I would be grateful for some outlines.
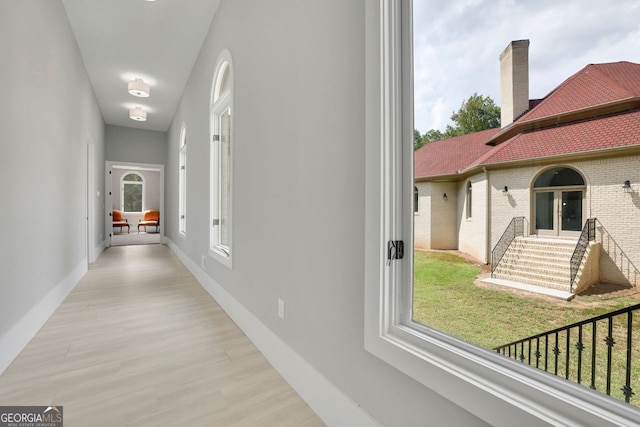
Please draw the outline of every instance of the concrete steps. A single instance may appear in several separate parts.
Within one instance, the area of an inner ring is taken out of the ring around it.
[[[540,287],[570,292],[570,261],[577,242],[574,240],[554,239],[535,237],[529,237],[517,237],[511,244],[495,270],[492,277],[496,279],[522,283]]]

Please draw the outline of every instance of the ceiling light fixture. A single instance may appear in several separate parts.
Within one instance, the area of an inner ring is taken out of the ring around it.
[[[139,108],[138,106],[134,108],[129,110],[129,118],[136,121],[146,121],[147,117],[147,113],[140,107]]]
[[[136,79],[128,82],[128,92],[132,95],[139,97],[143,97],[145,98],[150,96],[150,86],[141,79],[137,77]]]

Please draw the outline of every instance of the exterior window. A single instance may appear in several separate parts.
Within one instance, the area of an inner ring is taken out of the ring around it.
[[[133,172],[127,174],[122,178],[121,193],[121,207],[124,212],[142,212],[144,209],[144,180],[142,176]]]
[[[365,349],[385,362],[491,425],[502,425],[519,419],[523,424],[604,425],[637,423],[637,409],[614,404],[605,396],[583,389],[563,379],[554,377],[528,366],[413,321],[413,226],[412,191],[416,189],[413,180],[413,151],[412,24],[411,20],[412,2],[403,0],[379,0],[365,3],[367,15],[366,39],[380,42],[379,49],[371,48],[366,55],[366,85],[378,90],[367,92],[366,117],[366,177],[367,186],[365,198]],[[404,257],[397,252],[398,241],[404,242]]]
[[[418,206],[419,200],[419,192],[417,187],[415,185],[414,187],[414,198],[413,207],[414,213],[418,213],[419,211],[419,204]]]
[[[186,236],[186,179],[187,151],[187,139],[185,126],[183,125],[181,129],[179,151],[179,232],[183,237]]]
[[[226,50],[221,53],[214,79],[212,91],[211,114],[211,162],[210,166],[211,182],[211,216],[210,249],[211,255],[220,260],[226,265],[231,267],[232,242],[232,154],[233,150],[232,137],[233,122],[232,117],[233,95],[233,76],[230,52]]]
[[[472,217],[472,186],[471,182],[468,182],[466,192],[466,218],[469,219]]]

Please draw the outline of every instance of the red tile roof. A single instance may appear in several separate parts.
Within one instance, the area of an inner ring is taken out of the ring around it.
[[[472,165],[486,165],[520,160],[535,159],[567,154],[580,153],[634,145],[640,145],[640,108],[626,112],[574,122],[558,126],[520,133],[496,147]]]
[[[542,118],[580,109],[606,104],[624,99],[640,96],[640,65],[629,62],[617,62],[602,64],[590,64],[566,80],[549,94],[534,108],[520,117],[517,121],[525,121]]]
[[[428,144],[414,153],[415,178],[427,178],[455,174],[466,169],[499,163],[594,151],[634,145],[640,146],[640,63],[618,62],[587,66],[569,78],[507,128],[489,130]],[[593,109],[587,114],[582,114],[556,121],[557,116],[583,109]],[[624,100],[633,100],[631,104],[618,108],[612,107]]]
[[[454,174],[461,170],[465,169],[477,159],[484,154],[496,147],[486,145],[487,140],[500,131],[500,127],[439,141],[435,141],[425,145],[419,149],[414,154],[415,177],[420,177],[446,175]]]

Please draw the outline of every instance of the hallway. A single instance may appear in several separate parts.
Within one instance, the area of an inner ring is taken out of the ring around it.
[[[89,267],[89,271],[33,339],[0,378],[0,405],[58,405],[64,408],[65,426],[142,426],[153,425],[210,426],[323,426],[323,422],[271,366],[262,355],[165,245],[135,245],[109,248]]]

